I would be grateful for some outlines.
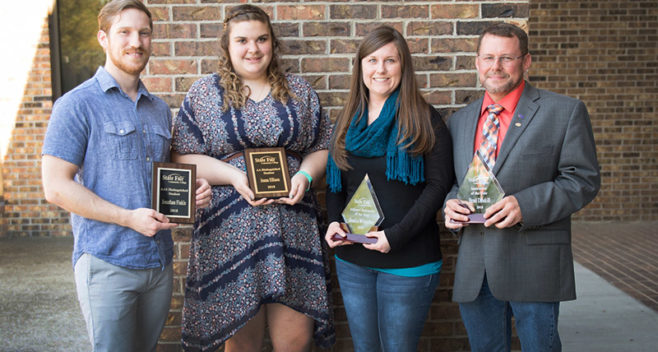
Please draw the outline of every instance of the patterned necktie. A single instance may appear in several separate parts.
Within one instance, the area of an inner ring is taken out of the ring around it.
[[[498,115],[504,108],[498,104],[493,104],[486,107],[489,113],[483,127],[483,135],[484,137],[479,148],[480,153],[483,157],[485,162],[489,165],[490,168],[493,168],[496,160],[496,155],[498,132],[500,125]]]

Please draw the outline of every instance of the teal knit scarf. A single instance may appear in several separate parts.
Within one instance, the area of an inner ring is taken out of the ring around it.
[[[386,172],[387,180],[395,180],[414,185],[420,182],[424,182],[424,162],[422,156],[411,156],[400,146],[407,143],[397,143],[398,133],[398,127],[396,116],[399,104],[398,102],[399,88],[388,97],[377,119],[369,126],[367,119],[368,113],[367,106],[363,108],[363,113],[357,110],[346,133],[346,150],[353,155],[363,157],[380,157],[386,154]],[[341,177],[341,171],[334,162],[330,153],[327,165],[327,183],[331,192],[338,192],[342,190]]]

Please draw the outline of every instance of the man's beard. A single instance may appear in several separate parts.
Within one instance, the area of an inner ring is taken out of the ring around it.
[[[120,57],[125,57],[125,60],[121,60],[113,55],[110,55],[110,58],[115,66],[120,69],[120,70],[132,75],[139,75],[144,69],[148,61],[150,55],[142,48],[129,47],[121,50]],[[128,55],[133,54],[131,53],[136,52],[142,53],[143,62],[140,64],[136,64]]]
[[[487,82],[485,81],[483,85],[488,92],[495,94],[505,94],[510,92],[513,90],[517,87],[518,87],[522,80],[517,80],[519,81],[509,81],[502,85],[494,87]]]

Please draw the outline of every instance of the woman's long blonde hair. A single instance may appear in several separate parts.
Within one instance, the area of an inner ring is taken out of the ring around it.
[[[335,163],[342,170],[347,170],[351,168],[347,161],[345,146],[345,139],[350,123],[358,110],[363,115],[364,107],[368,106],[369,92],[363,81],[362,59],[389,43],[394,43],[400,56],[402,75],[399,87],[399,106],[396,118],[399,132],[398,143],[405,143],[404,147],[411,155],[418,155],[430,152],[435,142],[435,136],[431,121],[429,105],[420,93],[413,68],[411,54],[405,39],[398,31],[389,26],[379,26],[367,35],[360,44],[355,57],[354,66],[352,74],[348,102],[337,119],[333,138],[330,148]],[[355,118],[367,118],[362,115]]]
[[[228,13],[224,21],[224,27],[220,39],[220,45],[219,66],[218,73],[220,77],[220,84],[224,90],[224,96],[222,110],[227,111],[231,105],[234,109],[240,109],[245,105],[250,93],[249,88],[243,84],[242,80],[235,71],[231,61],[228,49],[229,47],[229,36],[231,29],[231,24],[246,21],[258,21],[267,25],[272,43],[272,57],[267,69],[267,78],[270,85],[273,98],[285,104],[292,95],[289,89],[285,75],[281,70],[278,60],[279,52],[281,45],[274,32],[268,15],[261,8],[248,4],[232,7]]]

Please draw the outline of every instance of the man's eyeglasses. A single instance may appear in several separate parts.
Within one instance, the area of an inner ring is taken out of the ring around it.
[[[524,54],[522,55],[517,57],[503,56],[499,57],[491,56],[478,56],[478,57],[485,66],[492,66],[498,61],[500,61],[501,65],[506,66],[510,65],[515,61],[524,57],[526,55]]]

